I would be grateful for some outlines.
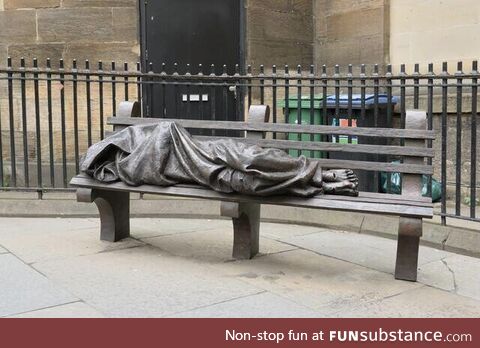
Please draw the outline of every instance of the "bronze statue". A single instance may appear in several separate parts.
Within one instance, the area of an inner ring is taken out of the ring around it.
[[[164,186],[180,184],[194,184],[204,186],[219,192],[266,196],[287,194],[305,197],[311,197],[322,193],[354,196],[358,195],[358,179],[351,170],[333,170],[323,171],[318,162],[302,156],[295,158],[278,149],[265,149],[255,145],[248,145],[233,138],[211,139],[201,140],[193,138],[184,128],[172,122],[162,122],[155,124],[140,125],[129,127],[90,147],[82,160],[81,171],[103,182],[121,181],[129,185],[136,186],[146,184]]]

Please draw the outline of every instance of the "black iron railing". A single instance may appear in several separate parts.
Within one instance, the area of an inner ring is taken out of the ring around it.
[[[183,67],[162,65],[156,69],[150,64],[147,73],[141,73],[139,63],[132,69],[126,62],[119,70],[115,63],[105,64],[98,62],[94,69],[87,60],[80,66],[75,60],[68,66],[61,60],[54,65],[49,59],[41,69],[36,59],[29,67],[23,59],[17,67],[8,59],[7,66],[0,69],[0,181],[2,190],[23,190],[41,192],[52,190],[68,190],[69,179],[78,172],[80,156],[92,144],[104,138],[106,117],[114,115],[119,103],[125,100],[140,101],[144,117],[242,120],[250,103],[270,104],[272,111],[272,122],[340,122],[346,126],[371,123],[383,127],[404,126],[407,108],[424,109],[428,116],[428,127],[437,131],[437,140],[428,144],[436,150],[434,177],[441,182],[441,208],[438,213],[445,224],[447,217],[480,221],[477,210],[478,162],[477,154],[478,66],[475,60],[468,72],[463,71],[463,64],[459,62],[455,72],[450,72],[445,62],[437,71],[431,63],[422,72],[418,64],[414,65],[411,73],[407,74],[405,64],[395,73],[390,65],[382,67],[382,74],[378,65],[352,67],[299,67],[292,70],[287,66],[252,69],[249,65],[244,73],[237,65],[234,75],[227,75],[227,67]],[[427,194],[431,194],[431,178],[428,177]],[[347,138],[342,140],[353,144],[357,139]],[[273,137],[291,137],[284,134],[272,134]],[[391,189],[392,182],[387,178],[387,190]],[[319,141],[312,135],[306,141]],[[294,135],[300,140],[305,140],[304,135]]]

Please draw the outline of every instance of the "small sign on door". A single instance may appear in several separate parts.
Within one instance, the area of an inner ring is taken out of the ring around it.
[[[208,102],[209,100],[209,95],[207,94],[199,95],[201,94],[193,94],[187,95],[189,94],[183,94],[182,97],[182,101],[185,102],[189,102],[187,101],[194,102],[200,102],[200,101],[204,102]],[[190,100],[189,98],[190,96]]]

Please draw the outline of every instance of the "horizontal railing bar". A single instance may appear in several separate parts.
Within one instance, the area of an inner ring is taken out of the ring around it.
[[[448,218],[458,219],[466,221],[479,222],[480,222],[480,218],[474,218],[467,216],[463,215],[459,215],[451,214],[447,213],[435,212],[434,216],[435,215]],[[479,233],[480,233],[480,231],[475,230],[474,232]]]
[[[143,118],[131,118],[109,117],[108,124],[113,125],[128,126],[142,124],[153,124],[167,121],[171,122],[175,122],[186,128],[221,130],[252,131],[286,133],[328,134],[333,135],[358,136],[381,138],[412,139],[435,140],[435,132],[427,130],[411,130],[388,128],[339,127],[320,125],[298,125],[284,124],[262,123],[254,123],[231,121],[215,121],[199,120],[177,119]]]
[[[376,85],[341,84],[336,86],[333,84],[334,80],[328,81],[333,83],[326,86],[323,84],[310,84],[307,86],[303,84],[297,84],[295,78],[290,79],[291,84],[278,83],[274,84],[266,83],[261,84],[245,83],[239,83],[238,80],[230,82],[225,79],[219,79],[220,82],[213,82],[208,78],[199,82],[187,80],[181,81],[153,80],[142,81],[134,80],[132,76],[132,80],[122,81],[121,84],[136,85],[156,85],[167,86],[172,85],[183,86],[218,87],[223,87],[232,85],[236,87],[267,88],[271,87],[282,88],[295,88],[299,87],[318,88],[328,87],[332,89],[336,87],[345,88],[366,88],[370,89],[375,87],[403,89],[404,88],[426,88],[431,87],[438,88],[453,88],[461,86],[465,88],[480,87],[480,83],[473,84],[471,83],[453,83],[443,84],[440,82],[437,84],[424,83],[418,84],[392,84],[380,83]],[[10,77],[0,77],[0,81],[36,81],[79,82],[84,83],[88,82],[95,83],[101,83],[111,82],[117,80],[102,79],[104,80],[94,79],[79,79],[64,77],[63,78],[57,77],[39,78],[29,77],[14,76]]]
[[[75,69],[63,69],[21,68],[0,68],[0,73],[32,73],[66,74],[64,75],[74,74],[79,76],[88,75],[96,76],[135,77],[156,78],[181,80],[186,79],[216,79],[223,80],[227,79],[237,80],[241,79],[254,80],[260,80],[283,79],[287,78],[291,79],[308,81],[315,80],[374,80],[381,79],[396,80],[431,79],[455,79],[462,78],[467,79],[480,77],[479,73],[443,74],[427,74],[409,75],[405,74],[385,75],[363,75],[365,76],[355,75],[350,76],[344,75],[310,75],[280,74],[274,75],[268,74],[262,75],[258,74],[247,75],[249,74],[227,75],[197,74],[182,73],[184,74],[147,73],[136,71],[118,71]]]

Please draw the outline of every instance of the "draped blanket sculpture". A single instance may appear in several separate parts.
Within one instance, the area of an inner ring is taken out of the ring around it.
[[[358,180],[351,170],[339,170],[323,171],[317,162],[304,157],[294,158],[283,151],[276,149],[264,149],[256,145],[250,145],[231,139],[215,139],[203,140],[195,139],[182,127],[174,123],[165,121],[155,124],[142,125],[129,127],[90,147],[82,159],[81,171],[104,183],[121,181],[129,185],[136,186],[147,184],[151,185],[168,186],[179,184],[194,184],[208,187],[219,192],[265,196],[287,194],[305,197],[309,197],[322,193],[358,196]]]

